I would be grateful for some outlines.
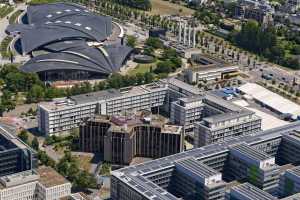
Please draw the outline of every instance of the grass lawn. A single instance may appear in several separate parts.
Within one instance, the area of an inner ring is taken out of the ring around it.
[[[75,155],[74,158],[75,156],[77,160],[78,160],[80,168],[83,170],[88,171],[90,170],[92,157],[91,156],[83,155]]]
[[[13,24],[16,23],[17,19],[22,12],[21,10],[18,10],[12,14],[9,19],[9,24]]]
[[[150,0],[152,5],[152,9],[149,13],[153,15],[179,15],[183,16],[192,15],[194,12],[195,11],[191,9],[183,6],[181,5],[175,4],[168,1],[160,0]],[[180,11],[181,9],[181,13]]]
[[[11,6],[6,5],[1,7],[0,8],[0,18],[3,18],[13,11],[15,9]]]
[[[156,67],[156,63],[152,63],[150,64],[138,64],[135,68],[128,71],[128,74],[131,75],[135,75],[139,73],[143,74],[147,72],[150,72],[150,68],[152,65],[152,69],[153,71]]]
[[[0,48],[0,52],[2,57],[5,58],[9,58],[10,56],[10,54],[8,50],[8,47],[13,39],[13,38],[8,36],[6,37],[1,41]]]

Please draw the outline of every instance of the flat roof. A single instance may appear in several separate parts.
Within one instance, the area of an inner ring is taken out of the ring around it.
[[[243,143],[231,147],[230,149],[231,151],[235,151],[240,153],[250,159],[256,161],[263,161],[272,158],[272,157],[266,154],[251,147],[245,143]]]
[[[265,131],[258,132],[257,134],[250,136],[244,136],[230,139],[221,143],[208,145],[200,148],[193,149],[180,153],[146,162],[133,166],[126,167],[112,172],[112,175],[116,177],[120,181],[121,181],[129,187],[145,197],[149,198],[145,193],[151,194],[153,200],[177,200],[177,198],[166,190],[162,188],[156,184],[146,178],[147,174],[150,174],[159,170],[167,169],[171,169],[175,167],[175,162],[184,159],[192,157],[199,160],[206,158],[213,155],[229,152],[229,148],[231,145],[238,144],[244,142],[250,145],[260,144],[263,141],[281,137],[289,133],[294,130],[300,130],[300,122],[295,122],[288,125]]]
[[[118,97],[122,95],[119,91],[120,90],[114,89],[108,89],[106,90],[95,92],[84,94],[83,94],[72,96],[69,98],[76,102],[76,104],[82,104],[86,103],[95,102],[99,101],[113,98]]]
[[[266,192],[254,186],[249,183],[245,183],[237,186],[232,187],[230,193],[230,197],[231,195],[236,196],[240,197],[238,198],[240,199],[244,198],[250,200],[276,200],[277,198]]]
[[[250,96],[256,100],[264,104],[282,114],[291,114],[295,116],[300,116],[300,106],[297,104],[263,87],[257,84],[253,83],[246,83],[238,88],[241,92],[246,94]]]
[[[43,186],[47,188],[68,183],[70,183],[70,182],[57,172],[52,168],[50,167],[42,166],[37,169],[37,173],[38,173],[40,177],[39,181]]]
[[[297,166],[291,169],[287,169],[286,172],[287,173],[293,174],[293,175],[298,177],[299,179],[300,177],[300,166]]]
[[[222,177],[221,173],[206,165],[198,161],[194,158],[190,158],[182,160],[176,162],[175,164],[176,170],[178,170],[186,175],[190,176],[190,178],[195,179],[199,181],[204,184],[205,184],[205,179],[208,178],[219,175],[217,176],[219,177],[215,179],[214,183],[221,183],[222,180],[221,176]]]

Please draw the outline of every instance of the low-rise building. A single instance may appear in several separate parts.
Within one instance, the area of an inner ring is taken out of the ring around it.
[[[53,169],[49,167],[42,166],[36,170],[31,170],[0,177],[0,199],[3,200],[55,200],[67,197],[71,194],[71,183]]]
[[[230,74],[238,71],[239,67],[236,65],[231,64],[227,63],[223,60],[206,55],[200,54],[192,54],[190,61],[191,61],[191,66],[187,69],[185,71],[185,75],[189,83],[198,83],[201,81],[210,81],[219,80],[223,79],[226,75],[226,74]]]

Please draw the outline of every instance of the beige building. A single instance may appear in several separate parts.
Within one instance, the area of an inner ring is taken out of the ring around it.
[[[60,199],[64,197],[68,197],[71,193],[71,183],[53,169],[49,167],[42,166],[36,170],[32,170],[26,171],[6,176],[0,177],[0,200],[56,200]]]
[[[223,60],[205,55],[201,54],[192,54],[191,57],[190,62],[191,66],[187,69],[185,71],[185,76],[188,82],[191,83],[198,83],[201,81],[213,81],[217,79],[219,80],[224,78],[225,75],[230,73],[237,72],[239,69],[237,65],[234,65],[227,63]]]

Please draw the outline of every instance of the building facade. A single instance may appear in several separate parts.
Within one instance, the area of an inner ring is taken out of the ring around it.
[[[223,174],[225,180],[227,175],[226,173],[231,159],[233,155],[238,161],[233,161],[238,164],[242,169],[238,172],[247,175],[246,183],[252,179],[257,181],[256,184],[265,192],[273,189],[274,185],[278,185],[279,177],[278,168],[276,163],[274,164],[275,157],[279,161],[282,159],[279,152],[281,147],[281,143],[282,137],[293,133],[300,130],[300,122],[296,122],[288,125],[261,132],[251,136],[243,136],[238,138],[234,138],[217,144],[213,144],[205,146],[152,161],[145,163],[120,169],[112,172],[111,195],[112,200],[120,199],[125,200],[138,199],[136,200],[153,199],[161,199],[168,200],[180,198],[187,199],[183,195],[179,195],[172,185],[174,184],[176,171],[176,164],[181,161],[192,158],[201,163]],[[188,168],[189,173],[201,173],[201,169]],[[185,194],[192,194],[194,190],[191,185],[189,190],[185,190]],[[241,145],[249,145],[243,150],[234,148]],[[253,166],[258,166],[259,170],[253,170]],[[183,187],[175,187],[180,189]],[[200,166],[202,164],[196,164]]]
[[[5,176],[0,177],[0,199],[3,200],[57,200],[63,198],[67,198],[71,193],[71,183],[51,168],[42,166],[36,170],[30,170],[17,173],[11,175]]]
[[[137,111],[142,110],[154,110],[158,113],[161,108],[168,111],[170,102],[182,97],[200,94],[199,90],[185,83],[174,78],[173,78],[154,83],[145,85],[118,89],[120,90],[113,89],[81,95],[73,96],[69,98],[57,99],[51,102],[42,103],[38,105],[38,127],[39,131],[45,134],[54,134],[74,128],[79,127],[80,122],[84,121],[87,119],[94,117],[95,114],[106,115],[114,115],[127,110],[133,110]]]
[[[105,161],[112,163],[124,165],[128,165],[136,156],[140,157],[159,158],[181,152],[184,150],[184,133],[181,126],[169,125],[166,124],[166,119],[157,115],[151,115],[147,116],[141,113],[137,115],[130,113],[131,114],[120,116],[115,116],[111,117],[107,116],[98,116],[93,120],[88,121],[80,126],[80,147],[82,151],[89,152],[95,152],[102,153]]]
[[[37,156],[35,151],[26,144],[23,142],[7,129],[0,125],[0,176],[10,175],[11,174],[32,169],[36,167],[37,165]]]

